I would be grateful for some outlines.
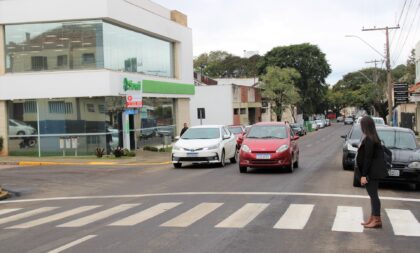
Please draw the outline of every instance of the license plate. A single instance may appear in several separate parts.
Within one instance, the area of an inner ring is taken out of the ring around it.
[[[269,154],[257,154],[256,157],[258,159],[271,159],[271,155]]]
[[[390,169],[388,172],[389,176],[398,177],[400,176],[400,172],[401,171],[397,170]]]
[[[198,153],[187,153],[187,157],[197,157],[198,155]]]

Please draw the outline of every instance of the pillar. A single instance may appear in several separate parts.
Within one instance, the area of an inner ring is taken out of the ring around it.
[[[190,121],[190,107],[189,109],[190,99],[188,98],[177,98],[175,104],[175,115],[176,123],[175,121],[176,129],[175,136],[179,136],[184,123],[187,123],[190,128]]]
[[[0,135],[3,139],[3,148],[1,152],[0,150],[0,156],[7,156],[8,154],[8,127],[7,102],[5,101],[0,100]],[[5,60],[4,31],[4,26],[0,24],[0,76],[5,74]]]

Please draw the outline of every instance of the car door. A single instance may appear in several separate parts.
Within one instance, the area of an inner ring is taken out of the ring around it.
[[[10,120],[9,121],[9,135],[17,135],[17,133],[18,127],[16,123]]]
[[[228,135],[229,137],[229,139],[224,140],[225,142],[226,157],[230,158],[234,156],[235,155],[236,147],[236,139],[234,135],[225,127],[223,127],[222,130],[223,136]]]

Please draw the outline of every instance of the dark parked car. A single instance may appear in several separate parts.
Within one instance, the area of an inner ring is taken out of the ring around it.
[[[302,136],[306,135],[306,131],[304,127],[302,125],[295,123],[291,124],[290,125],[295,134],[300,135],[298,136]]]
[[[418,147],[416,138],[413,131],[409,129],[396,127],[377,126],[377,131],[380,138],[384,145],[392,151],[392,168],[388,172],[388,176],[380,181],[387,182],[395,182],[415,184],[418,190],[420,186],[420,152]],[[355,169],[353,186],[360,186],[360,177],[358,169]]]
[[[344,170],[351,170],[354,168],[355,158],[362,134],[361,130],[360,125],[354,125],[351,129],[347,135],[340,136],[345,139],[343,146],[342,166]]]

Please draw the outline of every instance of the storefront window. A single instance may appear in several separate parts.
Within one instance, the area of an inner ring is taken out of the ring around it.
[[[162,40],[133,31],[129,30],[105,22],[103,23],[104,39],[105,68],[114,70],[140,73],[148,75],[168,77],[173,77],[173,43]]]
[[[84,69],[90,69],[103,68],[104,64],[103,53],[103,42],[102,21],[98,20],[92,21],[80,21],[53,23],[31,24],[5,25],[5,43],[6,59],[6,71],[12,73],[21,72]]]
[[[11,73],[41,71],[95,69],[105,68],[112,70],[141,73],[147,75],[167,77],[174,77],[173,43],[130,30],[99,20],[90,21],[75,21],[52,23],[5,25],[5,32],[6,72]]]

